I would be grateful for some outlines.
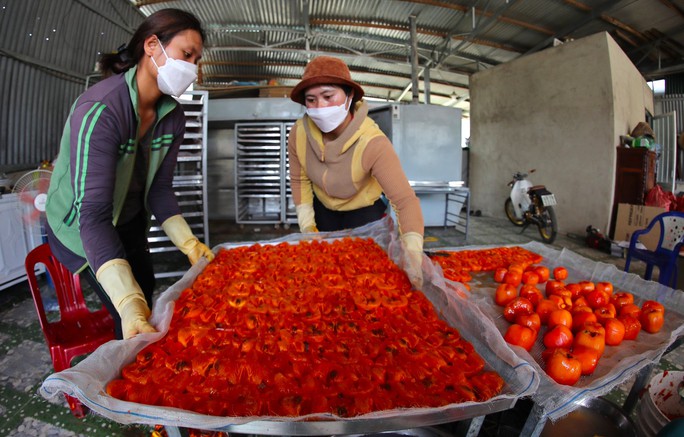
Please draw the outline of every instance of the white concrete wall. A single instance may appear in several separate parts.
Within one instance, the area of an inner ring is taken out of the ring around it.
[[[515,171],[537,170],[530,178],[535,184],[544,184],[555,194],[559,203],[556,209],[560,231],[584,235],[586,227],[591,224],[607,233],[611,214],[614,189],[616,148],[620,136],[628,133],[637,122],[645,119],[645,110],[653,111],[653,99],[645,81],[623,52],[607,33],[601,33],[545,50],[473,75],[470,82],[471,101],[470,185],[472,193],[472,209],[480,209],[484,215],[505,217],[503,205],[510,192],[507,184]]]

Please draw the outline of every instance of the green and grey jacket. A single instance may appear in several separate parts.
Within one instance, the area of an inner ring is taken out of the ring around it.
[[[115,229],[124,204],[134,170],[139,137],[138,98],[136,79],[137,67],[101,81],[82,94],[73,105],[61,139],[60,149],[51,180],[46,208],[48,225],[60,244],[51,244],[57,258],[72,271],[77,271],[89,265],[95,272],[103,264],[113,258],[125,258],[123,247]],[[177,157],[185,130],[185,116],[180,105],[171,96],[162,96],[157,105],[157,116],[152,131],[144,193],[144,206],[148,215],[154,214],[160,223],[181,212],[171,186]]]

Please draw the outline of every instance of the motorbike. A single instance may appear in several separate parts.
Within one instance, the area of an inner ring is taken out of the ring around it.
[[[516,172],[508,185],[511,189],[510,197],[505,202],[505,214],[514,225],[522,227],[521,234],[530,225],[536,225],[543,241],[548,244],[553,243],[557,235],[557,222],[554,207],[557,203],[554,195],[543,185],[533,185],[528,178],[528,173]],[[535,168],[528,172],[533,174]]]

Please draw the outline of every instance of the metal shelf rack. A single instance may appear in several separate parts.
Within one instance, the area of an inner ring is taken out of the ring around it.
[[[236,213],[236,223],[241,224],[272,224],[276,225],[296,223],[296,215],[289,184],[289,164],[287,154],[287,138],[294,122],[250,122],[235,124],[236,146],[235,167]]]
[[[184,110],[186,117],[186,132],[178,155],[176,168],[173,181],[173,187],[183,216],[197,238],[209,246],[207,191],[206,183],[207,165],[207,121],[208,91],[188,91],[178,99]],[[153,217],[152,226],[149,233],[148,240],[153,259],[163,253],[174,252],[180,253],[163,231],[159,222]],[[173,271],[169,272],[159,272],[154,275],[158,278],[182,276],[186,271]]]

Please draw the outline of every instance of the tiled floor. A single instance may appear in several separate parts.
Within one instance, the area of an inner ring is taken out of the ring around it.
[[[150,436],[151,428],[144,426],[124,426],[92,414],[83,419],[74,418],[61,399],[50,403],[37,394],[37,390],[44,378],[53,372],[50,357],[41,332],[26,282],[0,292],[0,436],[77,436]],[[431,228],[426,230],[425,249],[468,245],[520,244],[539,239],[538,232],[531,228],[522,233],[504,218],[471,217],[467,242],[462,234],[451,229]],[[252,226],[242,226],[221,222],[211,222],[211,244],[223,242],[269,240],[295,230],[270,225]],[[592,260],[615,264],[622,270],[624,263],[623,259],[586,247],[583,236],[559,235],[553,246],[557,248],[567,248]],[[681,370],[684,363],[684,347],[680,347],[661,361],[660,368]],[[507,435],[500,425],[492,432],[492,422],[500,421],[502,414],[486,422],[479,435]],[[606,396],[617,404],[622,405],[631,380]],[[177,270],[177,265],[185,265],[183,258],[173,258],[156,267]],[[158,292],[165,290],[175,279],[158,280]],[[636,273],[643,273],[643,266],[635,264]],[[510,436],[514,435],[517,424],[513,426]],[[519,402],[521,408],[525,408],[525,402]]]

